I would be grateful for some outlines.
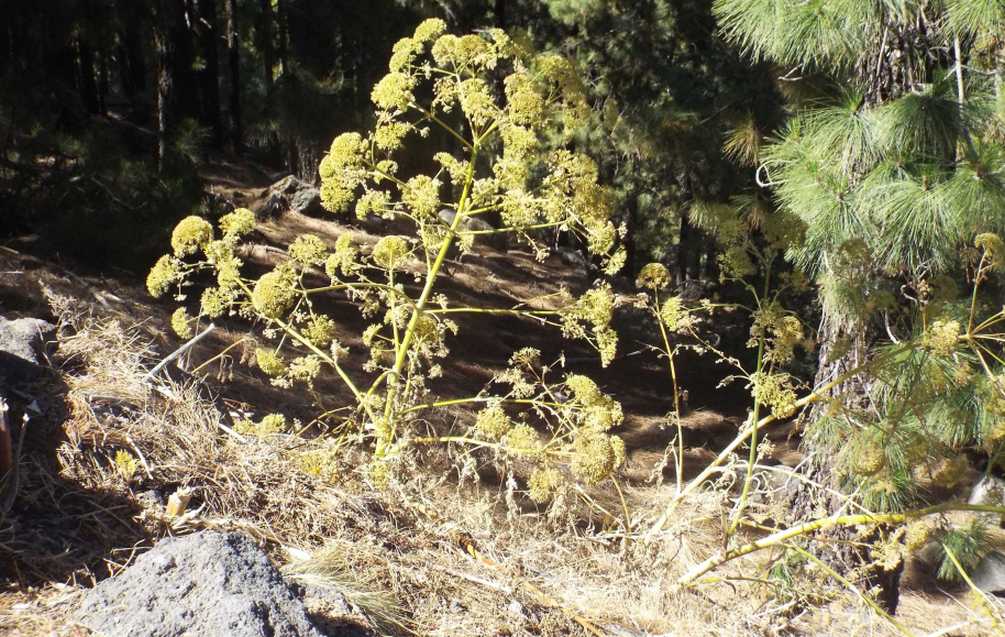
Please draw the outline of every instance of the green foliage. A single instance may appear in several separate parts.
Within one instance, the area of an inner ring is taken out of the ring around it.
[[[582,375],[554,380],[536,352],[522,349],[496,381],[509,391],[433,401],[426,384],[441,373],[439,361],[450,355],[449,337],[459,329],[450,314],[492,312],[543,318],[556,315],[563,334],[592,343],[606,366],[614,357],[618,338],[610,327],[615,302],[610,288],[603,284],[575,299],[568,296],[557,310],[455,306],[436,288],[445,257],[455,245],[469,251],[479,233],[506,233],[529,243],[542,258],[548,250],[536,231],[549,228],[573,233],[613,274],[624,264],[609,191],[598,183],[598,166],[588,157],[557,141],[572,139],[588,112],[582,84],[569,60],[555,54],[531,54],[499,30],[459,37],[448,33],[444,22],[432,18],[396,46],[388,74],[374,86],[375,126],[367,135],[351,132],[336,136],[320,166],[322,204],[335,214],[354,208],[358,217],[377,215],[410,223],[413,234],[382,236],[368,253],[344,234],[332,247],[316,235],[301,235],[287,247],[288,258],[254,280],[244,277],[237,247],[255,223],[248,210],[238,210],[221,218],[216,228],[195,215],[181,221],[172,235],[173,254],[162,256],[149,275],[148,288],[156,297],[174,290],[183,302],[197,272],[213,272],[218,284],[203,291],[196,319],[182,309],[174,316],[178,333],[190,333],[193,321],[227,313],[258,321],[271,345],[257,350],[257,364],[276,386],[312,388],[320,374],[334,373],[355,398],[356,407],[340,429],[371,443],[375,454],[369,477],[379,487],[392,478],[394,465],[412,444],[451,442],[492,450],[503,460],[534,462],[531,496],[540,502],[563,485],[556,463],[571,458],[571,475],[590,484],[607,479],[624,460],[624,444],[610,432],[622,423],[621,406]],[[357,305],[369,324],[360,336],[371,357],[361,371],[344,368],[345,348],[335,320],[318,308],[320,295],[342,295]],[[422,438],[416,427],[431,409],[462,403],[488,404],[477,416],[469,437]],[[427,173],[405,170],[400,162],[413,142],[428,137],[432,128],[445,132],[449,141],[434,156],[439,167]],[[464,220],[495,211],[504,225],[492,230],[469,230]],[[261,435],[282,427],[266,421],[241,425],[246,432]],[[555,391],[571,391],[572,399],[556,403]],[[303,460],[320,472],[318,458]],[[327,281],[315,280],[323,267]]]

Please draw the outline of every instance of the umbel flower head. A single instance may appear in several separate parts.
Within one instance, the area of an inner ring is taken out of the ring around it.
[[[575,439],[573,456],[572,471],[577,477],[590,484],[597,484],[611,475],[617,467],[623,463],[625,456],[624,442],[619,438],[596,432],[583,432]]]
[[[505,412],[499,405],[492,405],[480,411],[476,417],[475,430],[481,435],[490,440],[499,440],[508,433],[513,426],[513,422]]]
[[[529,497],[538,504],[542,504],[551,500],[560,487],[564,484],[564,479],[560,471],[551,467],[538,467],[533,470],[528,480]]]
[[[997,234],[991,233],[981,233],[975,237],[975,247],[982,249],[992,268],[996,270],[1002,270],[1005,265],[1005,242]]]
[[[288,311],[297,297],[296,282],[296,276],[292,268],[287,265],[283,264],[262,276],[256,283],[252,291],[251,300],[254,307],[261,315],[267,318],[280,318]]]
[[[213,229],[211,223],[195,215],[182,219],[173,230],[171,240],[172,247],[176,256],[181,257],[192,255],[213,240]]]
[[[391,235],[382,237],[375,245],[373,249],[372,257],[375,263],[387,270],[393,270],[399,267],[407,256],[409,252],[408,243],[404,237]]]
[[[636,282],[637,287],[647,289],[658,290],[666,288],[670,282],[670,272],[662,263],[649,263],[642,268],[639,272]]]
[[[271,349],[260,348],[256,350],[256,361],[258,366],[267,376],[274,377],[278,377],[285,373],[286,369],[286,364],[278,354]]]
[[[327,256],[327,248],[322,239],[315,235],[311,234],[304,234],[297,237],[290,245],[288,251],[290,258],[299,264],[304,266],[317,265],[324,263]]]
[[[961,327],[959,322],[954,320],[939,320],[933,322],[929,330],[925,335],[924,340],[926,347],[936,354],[942,356],[949,356],[955,351],[960,335]]]
[[[163,255],[155,264],[147,276],[146,284],[149,293],[156,298],[162,296],[170,290],[171,286],[179,281],[181,276],[181,262],[176,258],[170,255]]]
[[[193,333],[191,325],[192,319],[184,307],[178,307],[172,315],[171,320],[172,329],[180,338],[187,339],[192,337]]]
[[[219,223],[220,228],[226,238],[238,239],[248,234],[254,230],[256,223],[255,215],[252,211],[246,208],[237,208],[232,212],[227,214],[220,218]]]

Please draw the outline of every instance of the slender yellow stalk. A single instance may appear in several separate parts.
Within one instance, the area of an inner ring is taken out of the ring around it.
[[[974,505],[963,503],[946,503],[899,513],[876,513],[836,515],[817,519],[784,529],[744,545],[732,549],[722,550],[695,566],[677,580],[677,586],[688,587],[705,574],[728,562],[763,549],[777,546],[794,538],[834,527],[873,524],[901,523],[939,513],[951,511],[969,511],[1005,514],[1005,507],[986,505]]]

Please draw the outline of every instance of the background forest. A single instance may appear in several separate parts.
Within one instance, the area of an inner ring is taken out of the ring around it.
[[[222,527],[252,534],[297,582],[333,581],[363,611],[354,625],[373,634],[662,634],[692,620],[696,634],[1002,634],[1005,624],[1005,317],[1000,279],[1005,269],[1005,0],[149,0],[8,1],[0,31],[0,234],[9,262],[1,297],[4,316],[43,315],[59,325],[57,366],[46,382],[11,383],[13,407],[44,390],[61,398],[37,413],[52,426],[20,440],[4,476],[0,536],[13,601],[30,585],[101,580],[116,572],[105,556],[168,535]],[[461,587],[486,587],[486,574],[521,612]],[[128,531],[83,511],[131,509]],[[183,493],[181,508],[140,500],[140,492]],[[422,569],[469,557],[478,575]],[[77,531],[35,542],[70,519]]]

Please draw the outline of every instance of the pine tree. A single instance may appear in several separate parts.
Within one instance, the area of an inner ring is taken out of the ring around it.
[[[759,151],[759,180],[769,186],[780,209],[798,217],[806,226],[805,242],[788,256],[818,283],[821,311],[818,386],[871,359],[890,363],[835,389],[834,399],[812,415],[806,442],[817,473],[864,494],[867,506],[883,509],[903,508],[922,495],[920,465],[938,488],[959,477],[961,452],[977,449],[994,463],[998,448],[988,440],[988,411],[977,358],[934,346],[938,331],[959,330],[970,302],[952,294],[967,273],[974,274],[974,236],[1005,228],[1003,114],[1000,84],[1005,6],[1003,0],[950,0],[926,3],[903,0],[717,0],[714,8],[727,37],[754,58],[774,62],[790,99],[792,115],[774,140]],[[893,346],[913,339],[923,345],[905,350]],[[813,504],[800,502],[804,514]]]

